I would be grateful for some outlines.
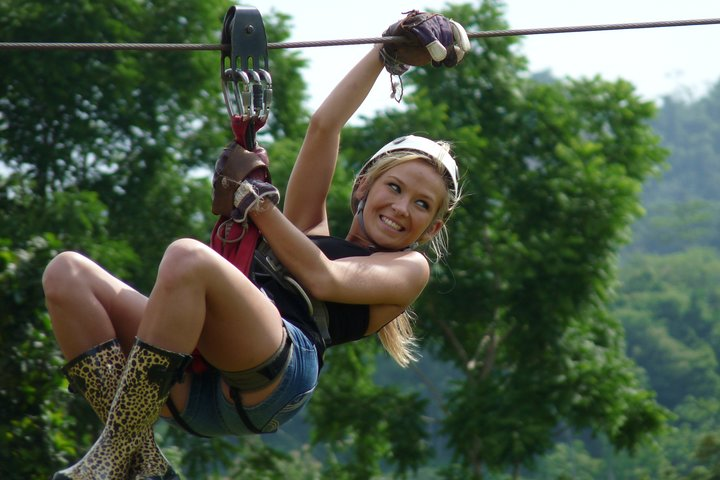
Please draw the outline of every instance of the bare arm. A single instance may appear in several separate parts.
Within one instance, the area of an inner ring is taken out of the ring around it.
[[[284,214],[302,232],[325,235],[329,233],[326,208],[326,198],[330,188],[337,161],[341,130],[367,96],[382,70],[383,65],[379,58],[380,45],[376,45],[358,63],[333,90],[312,116],[305,139],[291,174],[285,195]]]
[[[379,305],[395,305],[403,309],[409,305],[419,296],[429,279],[429,266],[422,254],[412,251],[378,253],[364,257],[351,257],[335,260],[328,259],[316,245],[302,232],[295,227],[278,209],[274,207],[265,212],[251,214],[253,222],[262,230],[265,237],[280,261],[312,296],[320,300],[344,303]]]

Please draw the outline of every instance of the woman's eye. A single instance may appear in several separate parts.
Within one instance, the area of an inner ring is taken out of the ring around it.
[[[418,205],[422,208],[425,209],[429,209],[429,205],[426,201],[422,200],[419,200],[415,203]]]
[[[399,192],[401,191],[400,186],[394,183],[390,183],[388,184],[389,188],[390,188],[396,192],[400,193]]]

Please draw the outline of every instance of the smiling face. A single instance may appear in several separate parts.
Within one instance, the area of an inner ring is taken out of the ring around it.
[[[350,237],[362,243],[372,244],[390,250],[401,250],[418,241],[424,242],[430,239],[444,224],[437,214],[447,196],[447,189],[444,179],[435,168],[422,159],[415,159],[392,167],[381,175],[368,187],[364,184],[359,187],[357,194],[365,199],[363,214],[364,233],[362,226],[354,222]]]

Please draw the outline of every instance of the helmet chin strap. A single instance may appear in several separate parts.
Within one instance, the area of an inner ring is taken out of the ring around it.
[[[367,231],[365,227],[364,216],[363,214],[365,202],[365,197],[359,201],[357,206],[356,215],[360,229],[363,235],[371,242],[370,246],[374,249],[376,249],[375,243],[370,236]]]
[[[376,242],[370,236],[365,227],[364,216],[363,214],[365,202],[365,197],[358,202],[356,213],[356,217],[358,218],[358,223],[363,234],[371,243],[369,246],[370,249],[381,251],[389,251],[389,250],[378,247]],[[418,247],[419,243],[417,240],[402,250],[414,249]]]

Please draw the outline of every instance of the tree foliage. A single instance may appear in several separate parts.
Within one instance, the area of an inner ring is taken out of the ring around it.
[[[717,190],[714,183],[718,163],[717,140],[713,133],[718,127],[717,105],[720,91],[716,86],[703,97],[695,99],[665,98],[658,116],[653,125],[670,154],[667,168],[662,175],[647,183],[642,200],[648,215],[633,226],[634,241],[622,254],[621,283],[615,308],[626,329],[628,353],[645,372],[646,383],[657,391],[659,402],[672,409],[675,416],[668,435],[658,438],[653,448],[641,452],[638,459],[627,459],[619,468],[638,472],[641,465],[647,465],[649,478],[686,479],[714,478],[717,467],[712,451],[718,429],[718,362],[716,330],[718,306],[715,286],[720,266],[718,262],[718,215]]]
[[[156,265],[167,243],[182,235],[207,240],[212,222],[207,171],[231,135],[221,93],[217,56],[205,52],[109,51],[3,51],[0,58],[4,66],[0,73],[0,274],[3,365],[0,399],[3,403],[0,474],[4,478],[41,478],[84,453],[100,426],[92,411],[80,400],[69,395],[59,370],[61,361],[44,307],[40,280],[45,265],[56,252],[67,249],[83,251],[110,271],[147,293],[154,279]],[[0,41],[71,42],[218,43],[227,4],[219,0],[185,2],[75,1],[0,1]],[[273,63],[282,74],[275,79],[283,93],[275,96],[275,120],[265,129],[270,135],[299,135],[306,119],[301,106],[304,86],[299,71],[304,62],[298,54],[280,53],[273,56]],[[269,34],[280,40],[289,36],[287,15],[266,16]]]
[[[649,255],[633,257],[624,269],[623,287],[617,302],[617,312],[626,322],[628,334],[628,352],[647,372],[650,383],[662,404],[674,408],[688,397],[716,397],[720,386],[718,374],[718,348],[720,344],[718,321],[720,302],[720,259],[717,252],[705,247],[668,255]]]
[[[5,478],[45,478],[48,473],[43,467],[50,461],[57,461],[59,447],[69,448],[73,442],[73,435],[65,435],[64,430],[73,423],[64,419],[58,411],[52,412],[52,408],[59,397],[60,379],[55,375],[47,375],[59,367],[59,359],[57,355],[47,353],[56,351],[47,316],[42,311],[42,306],[36,299],[41,295],[38,273],[49,259],[57,243],[51,238],[34,237],[25,248],[13,248],[8,241],[0,240],[0,343],[4,352],[0,360],[0,402],[3,406],[0,413],[0,474]]]
[[[627,81],[607,82],[599,78],[545,82],[529,80],[524,58],[514,53],[517,40],[503,37],[479,40],[459,69],[418,69],[406,77],[408,112],[378,117],[358,139],[368,143],[384,132],[383,138],[412,131],[453,140],[464,177],[466,198],[451,224],[451,253],[446,263],[435,267],[433,283],[419,303],[422,331],[433,353],[463,375],[445,394],[444,434],[462,470],[455,466],[448,476],[481,479],[487,470],[517,470],[551,448],[559,428],[585,429],[607,436],[615,448],[633,450],[651,433],[659,431],[668,415],[641,384],[639,372],[624,352],[623,327],[608,309],[615,283],[616,255],[628,238],[629,225],[641,213],[640,194],[643,181],[661,165],[666,154],[649,124],[655,110],[651,103],[641,101]],[[467,4],[452,7],[447,14],[473,31],[506,29],[500,2],[484,2],[479,9]]]
[[[303,464],[303,477],[372,478],[392,469],[396,477],[415,475],[431,462],[431,432],[441,428],[452,458],[436,459],[435,469],[447,478],[478,478],[498,472],[517,474],[548,451],[557,459],[569,454],[553,444],[564,429],[597,433],[616,449],[634,450],[661,426],[667,415],[641,381],[646,377],[625,354],[623,328],[611,309],[617,254],[627,239],[629,225],[641,212],[639,197],[643,182],[662,164],[665,153],[649,125],[654,105],[641,101],[627,81],[607,82],[599,78],[547,82],[530,78],[516,38],[474,40],[473,51],[457,69],[417,68],[404,77],[406,112],[388,111],[344,132],[341,162],[329,206],[332,218],[347,218],[352,171],[389,138],[411,132],[452,140],[464,175],[466,197],[451,224],[451,250],[447,261],[433,267],[433,283],[417,306],[426,352],[445,370],[423,379],[443,384],[430,394],[420,385],[400,389],[400,382],[377,382],[377,345],[370,341],[329,352],[326,371],[307,415],[322,464],[312,462],[306,445],[287,455],[257,441],[201,440],[160,432],[181,448],[169,450],[192,478],[230,474],[251,478],[279,478]],[[209,168],[230,134],[220,94],[217,64],[208,53],[70,52],[0,53],[5,66],[0,73],[0,254],[1,346],[6,353],[0,396],[13,407],[3,411],[2,466],[24,478],[42,477],[83,452],[99,426],[87,408],[66,394],[39,284],[43,267],[55,252],[68,248],[84,251],[117,275],[148,291],[165,244],[179,236],[207,237],[211,226],[208,180],[192,174]],[[226,6],[222,2],[32,1],[0,3],[0,40],[7,41],[166,42],[216,42]],[[271,66],[276,93],[271,120],[259,139],[270,151],[274,181],[283,188],[305,130],[307,115],[303,108],[302,58],[296,53],[272,51]],[[472,31],[504,29],[503,4],[493,0],[478,5],[452,5],[447,13]],[[281,41],[289,35],[290,17],[276,13],[265,17],[269,38]],[[339,220],[331,229],[339,234],[348,226]],[[698,454],[711,459],[711,443]],[[588,470],[598,466],[583,457]]]
[[[639,194],[643,180],[663,161],[664,153],[647,122],[654,113],[653,106],[637,99],[631,85],[622,81],[610,83],[598,79],[537,83],[524,81],[518,61],[494,61],[494,51],[510,52],[511,41],[491,38],[478,58],[489,57],[486,61],[451,72],[476,85],[477,109],[449,105],[449,123],[465,130],[476,124],[486,144],[461,136],[456,140],[458,157],[467,162],[466,188],[471,192],[457,222],[449,268],[438,279],[438,290],[451,293],[432,296],[423,305],[436,330],[428,330],[427,336],[438,337],[438,354],[465,372],[466,380],[448,395],[450,404],[459,403],[446,421],[448,435],[456,453],[479,478],[482,463],[492,468],[527,464],[550,447],[555,430],[562,424],[607,435],[616,448],[633,449],[647,433],[657,431],[665,417],[649,392],[641,387],[631,362],[625,357],[622,327],[607,309],[614,283],[615,254],[627,239],[628,226],[640,214]],[[470,22],[482,30],[497,28],[497,24]],[[456,298],[474,299],[458,306]],[[439,100],[427,86],[432,103]],[[473,435],[471,418],[479,424]]]
[[[690,101],[680,98],[667,97],[663,99],[662,108],[652,124],[663,140],[663,144],[671,153],[667,168],[658,176],[649,182],[642,197],[647,214],[634,228],[634,241],[628,250],[629,253],[672,253],[698,246],[720,248],[720,239],[717,234],[720,220],[720,195],[717,187],[720,168],[720,145],[717,140],[720,126],[720,82],[703,97]]]

